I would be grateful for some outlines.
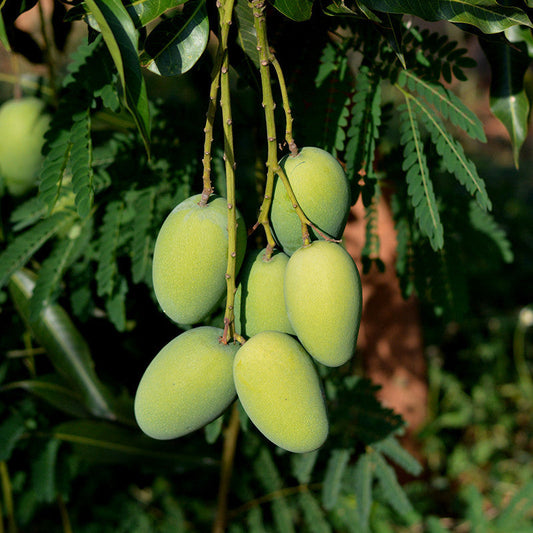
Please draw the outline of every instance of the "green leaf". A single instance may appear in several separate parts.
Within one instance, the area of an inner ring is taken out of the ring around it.
[[[7,36],[5,24],[3,15],[2,14],[0,10],[0,42],[5,48],[8,52],[11,52],[11,49],[9,41]]]
[[[371,454],[364,452],[359,458],[356,464],[354,473],[355,483],[355,493],[360,530],[364,532],[369,530],[369,521],[372,502],[372,491],[373,469],[373,464]]]
[[[13,450],[17,442],[26,430],[25,421],[23,417],[18,413],[16,412],[12,414],[0,424],[0,461],[7,461],[10,457]]]
[[[393,435],[373,445],[375,446],[373,447],[388,457],[407,472],[414,476],[418,476],[422,471],[422,466],[398,441]]]
[[[259,52],[257,49],[257,34],[255,28],[253,13],[252,9],[250,8],[248,0],[238,0],[235,2],[234,13],[237,23],[238,30],[237,37],[237,42],[258,69],[260,68],[260,61]]]
[[[331,533],[332,529],[327,520],[324,511],[321,507],[313,494],[308,491],[304,491],[299,494],[299,505],[303,513],[304,521],[307,526],[307,530],[311,533]]]
[[[59,231],[72,222],[72,214],[65,212],[59,212],[43,220],[13,240],[0,255],[0,287],[4,286],[14,272],[26,264],[26,263],[33,255],[40,248]]]
[[[532,27],[532,23],[522,9],[511,6],[502,6],[495,0],[475,0],[471,1],[459,0],[438,0],[422,2],[418,0],[359,0],[371,9],[389,13],[414,15],[428,21],[446,20],[458,24],[465,24],[473,26],[485,33],[498,33],[512,26],[521,24]]]
[[[334,508],[337,502],[339,496],[344,474],[349,462],[351,450],[347,449],[334,449],[328,461],[322,489],[322,503],[325,509],[329,510]]]
[[[55,499],[57,494],[56,481],[56,467],[59,447],[61,443],[59,440],[51,439],[46,444],[39,454],[32,463],[32,482],[31,486],[33,494],[38,502],[52,503]]]
[[[149,269],[150,259],[150,247],[153,237],[150,232],[150,226],[153,214],[154,202],[156,193],[154,188],[149,188],[138,192],[134,201],[134,206],[136,215],[132,221],[133,226],[131,251],[132,271],[132,278],[134,283],[139,283],[144,279],[146,274]]]
[[[192,68],[203,54],[207,45],[209,34],[209,22],[204,0],[193,3],[188,3],[183,12],[177,12],[159,23],[148,36],[141,58],[142,65],[156,74],[163,76],[179,76]]]
[[[298,22],[307,20],[311,17],[313,5],[313,0],[270,0],[274,7],[287,17]]]
[[[22,389],[44,400],[54,407],[72,416],[83,418],[89,414],[82,402],[81,396],[77,391],[73,390],[71,385],[67,381],[56,374],[41,376],[33,379],[11,382],[3,386],[1,390],[6,391],[17,389]]]
[[[529,481],[514,494],[511,500],[495,520],[495,529],[499,531],[511,531],[516,524],[520,523],[526,513],[528,513],[533,507],[533,481]]]
[[[149,108],[146,87],[139,62],[137,49],[138,43],[138,34],[132,21],[126,9],[119,0],[86,0],[87,6],[97,22],[101,32],[118,72],[122,85],[126,107],[132,115],[143,140],[147,153],[150,154],[150,123]]]
[[[194,454],[176,453],[176,442],[160,441],[147,437],[139,431],[124,427],[110,422],[98,420],[76,420],[63,423],[53,428],[51,433],[53,437],[61,441],[71,443],[79,454],[87,460],[99,463],[117,463],[126,462],[132,464],[132,461],[146,461],[170,465],[178,465],[182,468],[187,467],[216,467],[218,462],[208,456],[201,456],[198,452]]]
[[[304,484],[309,483],[311,479],[311,475],[316,463],[318,456],[318,450],[301,454],[293,454],[291,457],[291,471],[293,475],[298,481],[299,483]]]
[[[9,284],[9,289],[18,311],[31,330],[38,343],[44,347],[52,363],[57,371],[74,385],[80,393],[87,408],[93,414],[104,418],[113,419],[118,418],[111,406],[111,395],[97,377],[93,365],[93,361],[86,341],[74,325],[65,310],[57,304],[48,306],[42,310],[37,320],[30,322],[29,309],[30,301],[35,284],[34,277],[27,271],[18,270],[11,278]]]
[[[375,466],[375,475],[386,500],[396,512],[405,517],[413,512],[413,508],[404,490],[398,481],[395,473],[392,467],[386,463],[380,453],[375,453],[373,456],[373,462]]]
[[[420,229],[429,239],[433,250],[439,250],[444,246],[443,228],[437,206],[437,202],[430,177],[423,145],[421,139],[417,121],[413,108],[410,95],[405,94],[405,106],[400,109],[401,127],[401,136],[400,141],[404,146],[404,159],[402,167],[406,174],[406,178],[408,185],[408,193],[411,198]]]
[[[169,10],[187,2],[189,0],[133,0],[125,6],[136,27],[143,27],[147,25]]]

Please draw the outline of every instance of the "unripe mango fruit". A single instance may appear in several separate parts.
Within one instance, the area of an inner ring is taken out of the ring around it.
[[[233,378],[233,360],[240,345],[220,343],[223,329],[207,326],[191,329],[179,335],[167,344],[155,357],[144,372],[137,389],[134,402],[134,411],[137,422],[142,431],[152,438],[164,440],[180,437],[202,427],[222,414],[235,398],[235,390]]]
[[[0,149],[0,173],[10,194],[14,196],[19,196],[27,192],[36,184],[43,157],[41,153],[44,142],[44,135],[49,126],[50,117],[45,111],[45,102],[35,97],[25,97],[4,102],[0,107],[0,130],[1,134]]]
[[[265,331],[259,333],[244,343],[237,353],[234,360],[234,377],[237,394],[242,405],[253,424],[273,443],[289,452],[304,453],[319,448],[327,438],[329,427],[325,405],[318,376],[311,359],[299,342],[288,334],[274,331]]]
[[[279,163],[286,174],[298,203],[305,215],[319,230],[336,239],[340,238],[346,224],[350,206],[350,190],[348,180],[340,163],[327,151],[314,147],[303,147],[297,156],[287,155]],[[287,193],[282,181],[277,175],[274,189],[270,215],[272,229],[276,240],[286,254],[290,256],[303,244],[300,220]],[[311,238],[322,238],[310,227]]]
[[[361,317],[362,305],[362,293],[360,277],[353,259],[341,245],[330,241],[314,241],[310,245],[302,247],[292,255],[287,266],[284,285],[285,302],[289,319],[301,343],[311,356],[324,365],[334,367],[342,365],[354,355]]]
[[[283,286],[285,271],[289,258],[285,253],[275,251],[270,258],[266,260],[266,248],[249,253],[240,272],[240,279],[235,296],[235,304],[234,309],[236,330],[242,335],[250,337],[262,331],[270,330],[279,331],[295,335],[287,315],[285,307]]]
[[[177,205],[162,224],[155,244],[152,271],[154,289],[156,297],[163,311],[174,321],[181,324],[194,324],[205,318],[220,302],[226,291],[226,277],[228,254],[228,212],[227,203],[224,198],[212,196],[205,207],[198,205],[202,195],[195,195]],[[241,264],[245,253],[247,235],[244,221],[237,211],[237,242],[236,251],[237,271]]]

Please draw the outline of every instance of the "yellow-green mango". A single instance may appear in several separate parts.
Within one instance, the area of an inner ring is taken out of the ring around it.
[[[310,452],[320,447],[326,440],[329,429],[327,415],[318,374],[310,357],[298,341],[286,333],[271,331],[265,331],[257,334],[244,343],[237,353],[234,360],[234,379],[238,397],[244,409],[252,422],[271,442],[288,451],[298,453]]]
[[[362,305],[362,293],[359,273],[353,259],[341,245],[334,242],[320,240],[300,248],[291,257],[287,266],[284,285],[285,302],[289,319],[300,341],[311,356],[324,365],[334,367],[344,364],[354,355],[361,317]]]
[[[181,324],[196,324],[213,311],[226,292],[226,279],[228,252],[228,212],[227,203],[224,198],[212,196],[206,206],[201,207],[198,203],[202,195],[195,195],[178,204],[168,216],[161,227],[155,244],[152,271],[154,289],[157,300],[164,312],[174,321]],[[245,254],[247,234],[244,221],[237,212],[237,269],[239,268]]]
[[[163,440],[176,438],[185,435],[202,427],[222,414],[235,398],[235,388],[233,378],[233,360],[240,345],[220,343],[223,329],[207,326],[201,326],[187,331],[179,335],[167,344],[155,357],[144,372],[137,389],[134,402],[134,411],[137,422],[142,431],[150,437]]]
[[[14,196],[19,196],[27,192],[36,184],[43,159],[41,152],[44,142],[44,135],[50,124],[50,115],[45,112],[45,102],[35,97],[24,97],[4,102],[0,107],[0,131],[1,135],[0,148],[0,172],[9,193]]]
[[[296,198],[305,215],[319,230],[336,239],[340,238],[346,224],[350,206],[350,189],[348,180],[340,163],[325,150],[315,147],[303,147],[297,156],[287,155],[279,162],[286,174]],[[303,245],[301,224],[281,179],[276,176],[270,215],[272,229],[276,240],[286,254],[290,256]],[[311,238],[321,238],[319,234],[310,228]]]
[[[266,259],[266,249],[252,251],[245,260],[240,272],[239,283],[235,297],[235,304],[234,309],[236,330],[242,335],[250,337],[262,331],[270,330],[279,331],[291,334],[295,334],[287,315],[285,307],[283,286],[285,271],[289,258],[286,254],[276,251],[271,255],[270,259]]]

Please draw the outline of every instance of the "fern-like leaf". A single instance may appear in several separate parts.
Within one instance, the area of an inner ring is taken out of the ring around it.
[[[92,224],[88,224],[81,226],[74,226],[68,236],[60,240],[55,246],[51,253],[42,263],[30,302],[30,321],[37,321],[43,308],[51,303],[52,295],[59,285],[64,273],[68,268],[85,249],[92,234]]]
[[[128,289],[128,285],[125,279],[121,278],[120,283],[114,283],[115,288],[113,292],[108,298],[106,302],[106,310],[110,321],[118,331],[124,331],[126,327],[126,296]]]
[[[34,196],[16,207],[11,213],[9,219],[14,232],[18,232],[26,228],[35,224],[38,220],[46,215],[46,210],[37,196]]]
[[[253,464],[254,470],[262,486],[267,492],[272,493],[281,491],[283,484],[282,477],[267,448],[263,447],[258,454]],[[273,499],[271,506],[273,516],[277,530],[281,532],[294,533],[293,521],[290,507],[285,499],[280,492],[279,497]]]
[[[346,159],[347,173],[348,177],[352,183],[356,183],[360,176],[374,177],[373,163],[375,156],[376,139],[379,135],[379,127],[381,123],[381,94],[380,77],[372,73],[368,67],[363,66],[358,73],[356,83],[356,91],[354,96],[351,123],[347,133]]]
[[[391,436],[375,444],[373,447],[400,466],[407,472],[417,477],[422,471],[422,466],[398,441],[394,436]]]
[[[401,130],[400,142],[404,147],[404,159],[402,168],[406,173],[406,178],[408,185],[408,191],[421,232],[428,237],[433,249],[438,250],[442,248],[444,243],[443,228],[437,207],[437,203],[430,177],[423,145],[421,139],[417,119],[411,101],[411,96],[405,93],[405,105],[400,108]]]
[[[325,509],[333,509],[337,502],[340,492],[344,475],[350,458],[350,449],[335,449],[332,452],[327,465],[322,491],[322,503]]]
[[[312,472],[316,464],[318,456],[318,450],[301,454],[293,454],[291,457],[291,470],[294,477],[302,484],[306,484],[310,482]]]
[[[492,206],[486,188],[484,180],[478,174],[476,166],[465,154],[462,146],[446,129],[443,123],[430,107],[426,105],[423,101],[413,98],[414,105],[419,109],[423,121],[431,136],[432,140],[436,147],[437,151],[441,157],[445,167],[450,173],[454,174],[457,179],[478,202],[480,206],[489,211]]]
[[[369,521],[372,502],[372,492],[373,470],[373,466],[371,454],[365,453],[358,458],[355,468],[354,474],[356,503],[359,526],[361,532],[366,532],[369,528]]]
[[[70,140],[72,144],[70,159],[72,171],[72,183],[75,196],[75,201],[77,210],[81,218],[85,218],[89,213],[92,206],[94,194],[93,187],[92,154],[92,145],[90,133],[91,122],[90,109],[86,108],[76,113],[73,117],[73,122],[70,134]]]
[[[113,292],[115,277],[117,272],[116,255],[118,245],[122,215],[124,207],[123,203],[119,201],[113,201],[107,204],[106,209],[101,228],[101,233],[98,242],[98,265],[96,274],[97,288],[97,292],[98,296],[110,296]]]
[[[332,531],[331,527],[326,519],[324,511],[313,494],[308,491],[304,491],[299,494],[299,505],[303,513],[304,521],[307,526],[309,532],[314,533],[331,533]]]
[[[416,91],[419,95],[424,97],[442,116],[456,126],[460,128],[471,137],[482,142],[486,142],[486,137],[483,129],[483,125],[477,116],[452,92],[440,84],[428,81],[420,78],[410,70],[402,70],[398,79],[398,84],[402,87],[406,87],[411,91]]]
[[[402,516],[406,516],[413,512],[413,508],[411,503],[407,497],[405,492],[399,483],[392,467],[388,465],[380,453],[373,453],[373,462],[375,466],[374,472],[384,497],[388,504],[397,512]]]
[[[503,259],[507,263],[512,263],[514,259],[514,256],[511,245],[504,230],[500,227],[491,214],[482,210],[476,202],[471,201],[469,207],[469,217],[471,225],[478,231],[482,232],[484,234],[495,243],[499,250]]]
[[[380,245],[380,238],[377,230],[378,222],[378,206],[381,195],[381,190],[378,183],[375,183],[374,192],[370,205],[367,206],[365,212],[365,220],[366,224],[365,229],[365,243],[361,254],[362,258],[363,270],[364,274],[369,272],[373,262],[375,262],[380,270],[384,270],[384,263],[379,259]]]
[[[26,263],[33,255],[38,250],[52,237],[72,221],[72,215],[67,212],[59,212],[41,221],[23,233],[17,236],[7,247],[0,256],[0,287],[4,286],[12,274]]]
[[[139,192],[136,196],[134,202],[135,215],[133,218],[133,225],[131,253],[132,269],[132,277],[134,283],[139,283],[144,279],[148,268],[150,256],[150,245],[152,238],[150,230],[153,213],[155,196],[155,188],[150,188]]]
[[[31,492],[37,501],[48,503],[52,503],[55,499],[58,491],[57,488],[56,471],[59,447],[61,442],[56,439],[50,439],[43,448],[33,463],[32,466]]]
[[[251,508],[248,513],[246,521],[247,523],[247,533],[266,533],[267,531],[264,526],[263,521],[263,515],[261,507],[257,506]]]

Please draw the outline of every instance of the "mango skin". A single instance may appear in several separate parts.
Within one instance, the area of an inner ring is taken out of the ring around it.
[[[307,218],[321,231],[336,239],[340,238],[346,225],[350,207],[351,194],[348,180],[340,163],[327,151],[314,147],[303,147],[297,156],[287,155],[280,161],[280,165],[284,170],[299,204]],[[284,252],[290,256],[303,244],[300,220],[294,209],[281,179],[276,176],[270,215],[271,224],[275,239]],[[320,235],[310,228],[310,236],[314,239],[322,239]]]
[[[240,345],[232,344],[223,344],[218,341],[223,333],[222,329],[209,326],[202,326],[187,331],[179,335],[167,344],[155,357],[144,372],[137,389],[134,402],[134,412],[138,425],[143,432],[154,439],[164,440],[176,438],[185,435],[202,427],[222,414],[234,399],[236,394],[233,378],[233,360]]]
[[[152,269],[153,284],[156,298],[163,311],[175,322],[186,325],[198,323],[214,310],[225,294],[228,247],[227,217],[228,213],[227,204],[224,198],[212,196],[205,208],[198,205],[202,195],[194,195],[177,205],[168,216],[161,227],[155,244]],[[247,235],[244,220],[237,212],[237,272],[245,255]]]
[[[301,343],[314,359],[327,366],[336,367],[345,363],[354,355],[362,312],[362,291],[359,273],[353,259],[341,245],[330,241],[314,241],[309,245],[301,248],[292,255],[287,266],[284,285],[285,302],[289,319]]]
[[[45,102],[35,97],[25,97],[6,101],[0,107],[0,130],[2,137],[0,144],[0,172],[9,193],[13,196],[21,196],[27,192],[36,185],[43,158],[41,153],[44,142],[44,134],[49,129],[50,117],[45,111]]]
[[[283,286],[286,267],[289,260],[288,256],[281,252],[274,252],[269,260],[266,260],[266,249],[254,251],[247,256],[240,272],[240,279],[235,296],[234,312],[236,330],[242,335],[250,337],[262,331],[271,330],[284,332],[294,335],[295,333],[289,321],[285,307]]]
[[[263,331],[252,337],[238,351],[234,360],[234,379],[238,397],[249,418],[264,436],[279,447],[294,453],[306,453],[319,448],[325,441],[328,436],[329,426],[319,379],[311,358],[297,340],[285,333],[273,331]]]

